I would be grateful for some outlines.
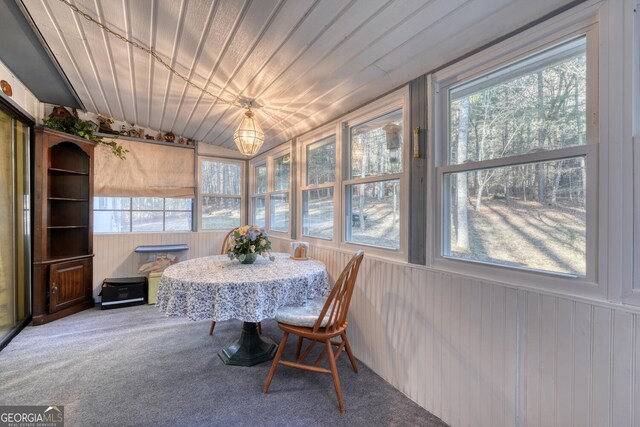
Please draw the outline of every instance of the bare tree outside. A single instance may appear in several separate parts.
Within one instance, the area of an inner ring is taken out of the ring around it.
[[[456,202],[457,208],[457,233],[456,246],[461,249],[467,249],[469,245],[468,230],[468,213],[467,204],[468,197],[467,178],[465,175],[459,174],[456,179],[457,193],[457,198]],[[464,162],[467,156],[467,145],[469,122],[470,99],[468,97],[461,99],[458,127],[458,135],[457,148],[458,162]]]
[[[451,248],[450,256],[581,275],[585,273],[586,220],[585,169],[584,158],[580,157],[502,167],[472,169],[473,163],[494,159],[507,159],[512,156],[557,150],[586,143],[586,51],[584,41],[577,40],[539,55],[539,67],[532,60],[514,64],[471,82],[466,82],[450,90],[449,118],[449,164],[468,165],[469,172],[456,173],[449,177],[450,205],[450,229],[446,230]]]
[[[402,128],[402,110],[399,109],[350,128],[350,169],[349,178],[355,180],[359,179],[363,180],[376,179],[372,181],[347,186],[347,195],[351,209],[347,214],[347,240],[353,242],[398,249],[400,240],[399,174],[403,171],[402,156],[403,149]]]

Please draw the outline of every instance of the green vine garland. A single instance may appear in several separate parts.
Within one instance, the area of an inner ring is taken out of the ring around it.
[[[56,130],[78,136],[91,141],[109,146],[113,154],[120,159],[125,159],[128,151],[118,144],[115,137],[109,141],[95,135],[95,124],[89,121],[82,120],[73,116],[70,116],[63,119],[52,117],[43,119],[43,124],[50,129]]]

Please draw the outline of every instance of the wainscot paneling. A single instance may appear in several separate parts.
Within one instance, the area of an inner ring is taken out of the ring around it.
[[[458,275],[440,273],[421,267],[386,261],[365,255],[350,311],[349,336],[357,358],[413,400],[453,426],[640,426],[640,316],[616,307],[594,304],[476,280]],[[351,254],[332,249],[311,247],[311,256],[327,264],[331,277],[335,280]],[[275,242],[274,248],[285,249],[287,242]]]
[[[350,311],[349,337],[356,356],[383,378],[420,405],[453,426],[640,426],[640,316],[618,308],[525,290],[371,257],[365,255]],[[133,251],[137,245],[183,243],[190,245],[189,258],[218,254],[224,233],[154,233],[95,235],[94,296],[98,294],[101,281],[107,277],[137,276],[137,256]],[[351,255],[338,250],[311,246],[311,256],[327,264],[331,278],[336,279]],[[288,251],[288,241],[274,239],[274,250]]]
[[[193,258],[218,254],[226,232],[186,232],[182,233],[143,233],[109,234],[94,234],[94,297],[98,298],[102,281],[106,278],[127,277],[132,277],[141,275],[137,272],[138,264],[138,254],[134,253],[134,249],[140,245],[181,244],[187,244],[190,248],[188,257]]]

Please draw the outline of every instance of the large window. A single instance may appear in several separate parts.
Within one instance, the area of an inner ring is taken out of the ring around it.
[[[336,138],[335,134],[305,145],[304,150],[305,168],[303,172],[302,193],[302,236],[332,240],[334,235],[334,201],[336,170]]]
[[[290,208],[289,194],[290,184],[290,175],[291,157],[289,152],[273,159],[273,181],[272,190],[269,195],[269,230],[281,232],[289,232]]]
[[[94,197],[94,232],[99,233],[151,232],[174,231],[192,231],[192,198],[131,197]]]
[[[342,119],[326,125],[300,137],[298,148],[299,161],[297,170],[299,186],[297,199],[299,236],[316,244],[338,247],[351,251],[356,246],[366,246],[368,252],[404,260],[407,253],[407,242],[408,196],[406,164],[407,160],[407,130],[406,125],[409,96],[408,87],[390,94],[346,116]]]
[[[347,179],[343,180],[345,200],[345,240],[349,242],[393,249],[400,249],[400,228],[401,216],[400,193],[403,168],[403,109],[398,109],[358,124],[349,128],[349,158]]]
[[[588,243],[595,213],[594,202],[596,188],[589,188],[594,170],[596,151],[593,144],[597,142],[590,118],[594,112],[589,87],[598,87],[592,83],[588,85],[587,37],[580,37],[519,60],[483,75],[452,83],[440,90],[441,120],[444,131],[440,133],[440,165],[437,169],[439,183],[441,254],[447,258],[584,277],[589,275],[589,251],[595,250]]]
[[[243,197],[243,163],[231,160],[207,159],[200,159],[200,188],[201,230],[228,230],[242,225]]]
[[[253,167],[254,173],[254,189],[252,199],[253,211],[252,209],[253,214],[252,223],[263,228],[266,228],[266,203],[267,181],[267,168],[266,164],[262,164]]]
[[[290,233],[290,196],[291,174],[291,159],[289,147],[285,150],[280,150],[268,156],[261,157],[251,163],[251,222],[270,231],[282,233]]]

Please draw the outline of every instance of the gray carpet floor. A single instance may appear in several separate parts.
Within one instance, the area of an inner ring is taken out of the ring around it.
[[[92,309],[42,326],[25,328],[0,354],[0,405],[15,404],[64,405],[66,426],[122,426],[126,425],[187,426],[243,425],[256,426],[310,426],[333,425],[366,426],[393,425],[445,426],[442,421],[413,402],[360,363],[358,374],[352,373],[345,354],[337,361],[347,413],[343,415],[339,412],[330,376],[280,366],[267,395],[260,393],[270,366],[270,361],[250,368],[224,365],[215,352],[238,336],[242,323],[237,321],[218,322],[213,338],[208,335],[209,322],[193,322],[183,318],[166,318],[150,305],[103,311]],[[265,321],[262,332],[279,343],[281,333],[274,321]],[[295,340],[290,339],[284,353],[285,358],[291,359],[295,353]]]

